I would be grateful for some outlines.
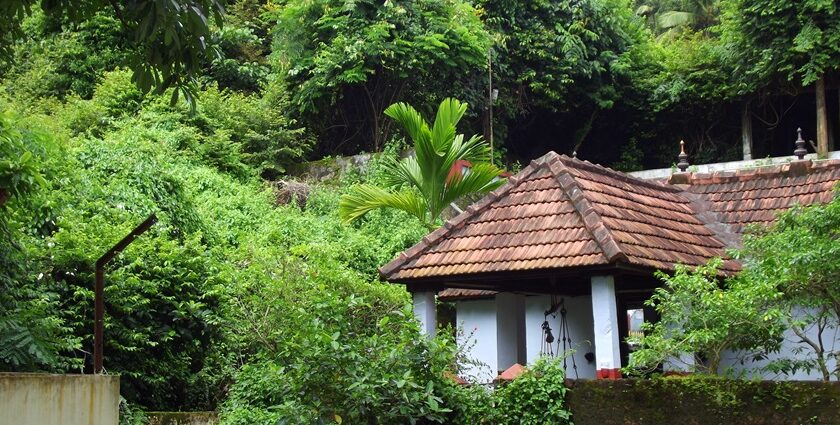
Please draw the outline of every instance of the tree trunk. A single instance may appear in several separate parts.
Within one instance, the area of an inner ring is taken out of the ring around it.
[[[742,132],[743,156],[743,160],[752,160],[752,141],[753,137],[751,113],[749,106],[749,101],[744,101],[741,120]]]
[[[825,76],[823,75],[816,81],[816,104],[817,126],[817,151],[818,157],[823,158],[827,157],[828,151],[828,120],[825,93]]]

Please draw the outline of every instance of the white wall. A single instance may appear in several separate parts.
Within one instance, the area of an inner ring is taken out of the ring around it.
[[[527,362],[526,345],[525,300],[525,295],[510,293],[498,293],[495,298],[496,303],[497,355],[497,368],[500,373],[506,370],[515,364],[523,364]]]
[[[795,358],[816,359],[812,349],[790,330],[784,332],[784,339],[780,352],[771,354],[766,360],[753,361],[744,359],[745,353],[729,351],[725,353],[721,362],[721,371],[728,370],[737,375],[742,374],[746,377],[771,380],[822,380],[821,371],[815,369],[809,372],[801,371],[791,375],[783,375],[759,370],[772,361],[787,358]],[[823,341],[826,352],[836,351],[840,350],[840,328],[828,328],[823,333]],[[813,326],[805,330],[806,335],[813,340],[817,340],[817,328]],[[827,363],[829,371],[833,371],[836,365],[836,360],[832,358]],[[802,310],[793,314],[798,320],[806,317]]]
[[[469,349],[466,353],[469,358],[485,364],[483,366],[465,365],[464,377],[473,381],[485,383],[490,382],[497,376],[498,362],[496,314],[496,303],[494,299],[456,301],[456,318],[459,329],[459,343]],[[589,352],[594,352],[594,338],[591,297],[565,297],[569,335],[574,346],[574,362],[577,367],[577,377],[581,379],[595,379],[595,364],[586,361],[584,355]],[[543,335],[541,326],[544,320],[544,311],[550,307],[551,301],[550,296],[527,296],[525,300],[525,357],[528,363],[532,363],[539,357]],[[560,315],[558,310],[556,317],[548,317],[549,322],[556,340],[554,346],[556,354],[556,342],[560,337]],[[568,378],[575,378],[570,357],[567,362]]]
[[[591,297],[586,296],[578,297],[564,297],[567,313],[567,320],[570,336],[574,350],[574,362],[577,367],[577,379],[595,379],[595,362],[589,363],[584,357],[586,353],[595,351],[594,342],[594,332]],[[530,296],[526,298],[526,348],[528,363],[532,363],[539,357],[544,337],[541,326],[545,319],[544,312],[550,308],[551,302],[551,297],[546,295]],[[560,339],[560,314],[558,310],[555,317],[548,316],[549,325],[555,338],[554,349],[557,355],[557,343]],[[567,378],[576,379],[574,372],[572,360],[570,357],[567,362]]]
[[[491,382],[497,375],[497,356],[496,343],[497,339],[496,318],[496,306],[494,298],[476,300],[460,301],[456,302],[456,320],[458,324],[459,345],[466,348],[466,356],[473,361],[482,363],[484,365],[463,365],[465,369],[461,376],[473,382],[486,383]]]
[[[461,344],[469,346],[468,357],[484,363],[483,367],[467,366],[463,377],[483,383],[491,382],[497,375],[498,366],[496,308],[495,299],[488,299],[459,301],[455,303]],[[820,371],[802,372],[787,376],[758,370],[774,359],[807,356],[812,359],[811,351],[791,332],[787,330],[781,353],[771,355],[769,359],[760,361],[744,361],[744,353],[726,352],[721,363],[722,371],[728,369],[735,374],[750,378],[778,380],[821,380]],[[585,360],[584,355],[588,352],[595,352],[591,296],[565,297],[570,337],[575,349],[574,356],[579,379],[595,379],[595,365]],[[526,296],[525,303],[525,342],[527,363],[532,363],[539,357],[543,339],[542,326],[545,311],[550,307],[551,296]],[[833,328],[826,331],[823,336],[827,350],[840,350],[840,329]],[[560,316],[558,311],[557,317],[549,316],[548,320],[556,340],[560,339]],[[689,366],[676,362],[668,370],[684,370]],[[568,378],[575,378],[572,363],[568,361]],[[831,358],[828,363],[829,370],[833,370],[837,362]],[[815,337],[815,329],[809,329],[809,335]],[[686,355],[686,361],[690,362],[690,357]]]
[[[739,169],[752,168],[771,165],[776,165],[788,163],[796,159],[794,156],[782,156],[784,157],[762,158],[758,159],[726,162],[707,164],[690,165],[692,171],[704,173],[723,171],[734,171]],[[671,168],[662,168],[630,172],[626,174],[643,179],[669,178],[676,170]],[[836,159],[840,158],[840,151],[833,151],[828,153],[828,159]],[[817,161],[817,156],[814,152],[806,155],[806,159]]]

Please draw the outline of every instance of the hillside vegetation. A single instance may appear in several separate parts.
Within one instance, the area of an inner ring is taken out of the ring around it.
[[[671,165],[679,138],[687,140],[693,163],[740,157],[741,112],[745,110],[756,119],[756,156],[772,154],[781,140],[789,146],[791,117],[813,123],[813,107],[795,109],[796,102],[835,81],[840,58],[837,2],[809,1],[796,8],[781,0],[578,0],[574,1],[450,0],[283,0],[229,0],[222,20],[208,20],[200,48],[181,45],[190,65],[170,86],[154,84],[139,70],[154,51],[109,7],[71,12],[15,0],[0,10],[21,7],[0,30],[0,371],[90,372],[92,368],[93,278],[95,260],[153,212],[160,221],[108,266],[106,286],[105,369],[120,375],[126,422],[134,408],[161,410],[219,409],[226,423],[521,423],[522,418],[568,420],[561,402],[540,405],[540,400],[562,400],[562,378],[544,382],[533,378],[558,366],[543,362],[521,384],[543,397],[529,401],[546,415],[514,415],[522,389],[490,393],[453,384],[460,352],[448,331],[436,339],[419,338],[405,289],[381,282],[376,270],[441,222],[422,223],[406,213],[376,209],[354,224],[343,224],[338,215],[339,197],[357,183],[386,184],[385,171],[405,145],[404,134],[383,111],[394,102],[408,102],[429,119],[440,100],[452,96],[471,105],[458,131],[489,136],[492,118],[495,163],[511,169],[552,149],[624,170]],[[303,161],[362,152],[379,152],[366,172],[311,186],[304,200],[281,192],[289,170]],[[490,115],[489,75],[499,95]],[[511,406],[507,413],[495,413],[493,405]]]

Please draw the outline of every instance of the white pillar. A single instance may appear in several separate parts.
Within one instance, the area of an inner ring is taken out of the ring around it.
[[[412,292],[413,306],[414,315],[420,323],[421,327],[421,333],[425,334],[433,338],[436,334],[436,323],[437,325],[435,299],[436,291],[423,291],[421,292]]]
[[[596,378],[620,379],[621,360],[619,346],[619,332],[614,280],[613,276],[592,276],[591,281],[592,300],[595,344],[596,366]]]
[[[525,365],[527,361],[526,352],[525,317],[525,295],[501,292],[497,294],[496,299],[497,363],[499,372],[503,371],[517,363]]]

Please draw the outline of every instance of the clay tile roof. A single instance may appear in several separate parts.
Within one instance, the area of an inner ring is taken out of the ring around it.
[[[749,224],[770,224],[779,213],[797,204],[804,205],[830,202],[834,195],[833,189],[840,181],[840,160],[827,160],[825,161],[796,161],[788,164],[742,170],[728,175],[717,173],[700,176],[691,176],[686,191],[699,195],[707,200],[710,209],[715,212],[722,223],[729,225],[732,231],[742,233]]]
[[[451,301],[461,299],[490,298],[493,297],[498,293],[496,291],[484,290],[452,288],[448,288],[441,291],[437,294],[438,299],[444,301]]]
[[[596,165],[550,152],[532,163],[497,189],[380,269],[381,275],[387,280],[401,282],[424,278],[443,278],[449,276],[509,271],[572,268],[621,262],[657,269],[672,270],[677,263],[696,265],[704,263],[713,256],[725,256],[725,242],[696,215],[696,202],[675,186],[642,180]],[[740,266],[732,261],[726,261],[724,271],[735,271]]]

